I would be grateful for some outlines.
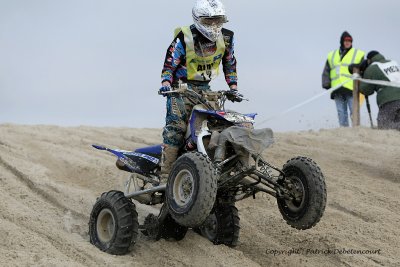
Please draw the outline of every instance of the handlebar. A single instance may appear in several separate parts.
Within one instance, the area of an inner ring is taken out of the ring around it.
[[[213,93],[215,93],[219,94],[219,98],[225,97],[229,100],[233,102],[240,102],[244,100],[249,101],[248,99],[245,99],[243,95],[234,90],[223,90],[219,91],[213,91]],[[184,94],[189,93],[187,92],[198,94],[193,90],[189,89],[187,86],[181,85],[179,87],[174,90],[168,91],[166,92],[158,91],[158,94],[161,95],[165,96],[171,94]]]
[[[227,98],[229,100],[233,102],[242,102],[243,100],[248,101],[250,100],[244,98],[244,96],[240,93],[234,90],[230,90],[228,91],[223,91],[223,93]]]

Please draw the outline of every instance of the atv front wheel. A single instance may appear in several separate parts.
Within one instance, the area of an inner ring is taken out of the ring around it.
[[[102,194],[97,200],[93,207],[90,217],[89,228],[90,242],[101,250],[110,254],[119,255],[126,254],[129,250],[130,246],[136,242],[138,235],[138,215],[136,211],[135,206],[130,200],[126,198],[122,192],[118,191],[111,191]]]
[[[280,211],[287,223],[294,228],[301,230],[310,229],[318,223],[322,216],[325,210],[327,194],[326,191],[325,179],[319,167],[312,159],[304,157],[297,157],[288,161],[283,167],[283,172],[285,176],[281,183],[287,191],[288,189],[289,195],[292,199],[278,198],[277,203]]]
[[[240,229],[238,211],[234,204],[221,204],[216,207],[203,224],[199,229],[202,236],[206,237],[208,239],[216,245],[223,244],[232,247],[236,247],[239,237],[239,233]]]
[[[217,192],[217,173],[210,159],[201,153],[196,152],[182,155],[174,164],[170,173],[167,184],[166,193],[166,202],[168,206],[169,212],[174,220],[180,225],[188,227],[196,227],[202,224],[210,213],[214,205]]]

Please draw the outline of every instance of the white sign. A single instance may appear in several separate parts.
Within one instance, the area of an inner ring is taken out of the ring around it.
[[[374,64],[378,65],[378,66],[388,79],[392,82],[400,82],[400,66],[397,62],[393,61],[389,61],[391,62],[384,63],[380,63],[376,62],[372,64]]]

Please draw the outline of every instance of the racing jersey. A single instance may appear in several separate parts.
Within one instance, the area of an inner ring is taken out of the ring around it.
[[[183,82],[188,82],[188,75],[186,61],[186,46],[184,34],[181,30],[176,36],[167,51],[161,77],[162,82],[169,81],[171,84],[176,83],[180,80]],[[222,63],[226,81],[229,86],[237,84],[236,59],[234,55],[234,33],[231,31],[223,28],[222,33],[225,44],[225,52],[222,58]],[[217,44],[207,39],[196,29],[194,25],[190,25],[190,29],[193,36],[194,46],[196,53],[201,59],[202,55],[209,55],[214,53],[217,49]],[[209,83],[209,80],[205,78],[205,82]]]

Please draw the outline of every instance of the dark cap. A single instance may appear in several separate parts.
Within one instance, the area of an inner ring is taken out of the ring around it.
[[[374,51],[370,51],[367,56],[367,59],[371,59],[378,54],[381,54],[377,51],[373,50]]]

